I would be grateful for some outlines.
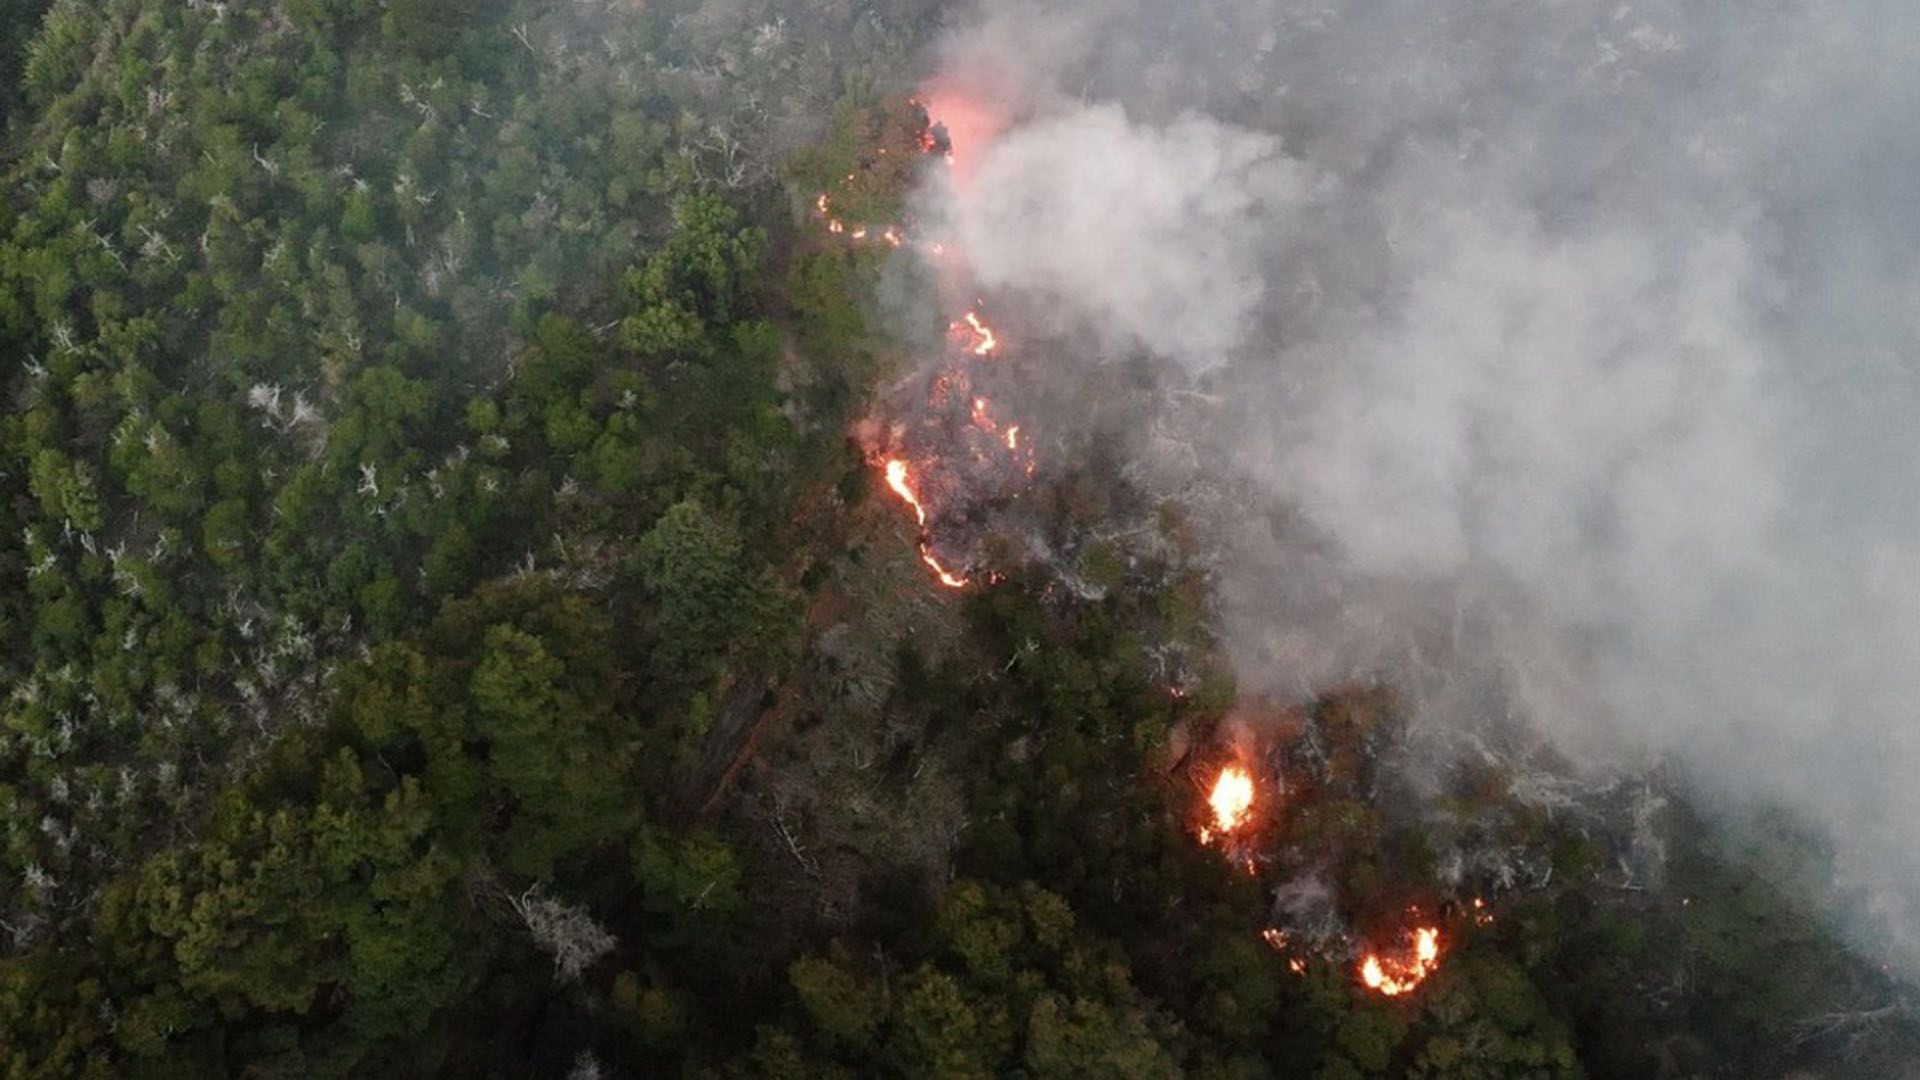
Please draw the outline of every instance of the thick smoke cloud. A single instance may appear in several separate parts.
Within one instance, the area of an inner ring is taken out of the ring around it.
[[[1292,531],[1244,522],[1220,588],[1243,682],[1290,691],[1404,659],[1414,638],[1470,606],[1508,630],[1480,636],[1527,712],[1570,747],[1674,753],[1731,800],[1786,801],[1836,832],[1848,874],[1883,898],[1895,936],[1920,935],[1920,416],[1915,413],[1920,333],[1920,81],[1920,10],[1869,0],[1741,5],[1592,2],[1173,3],[1168,0],[1081,0],[1064,4],[992,3],[950,40],[942,68],[1018,121],[975,161],[972,182],[935,199],[988,286],[1045,297],[1064,321],[1098,330],[1087,360],[1132,348],[1177,362],[1172,374],[1220,403],[1186,433],[1209,470],[1223,470],[1304,524]]]
[[[979,282],[990,288],[1006,286],[1069,302],[1077,311],[1095,316],[1092,327],[1192,364],[1207,365],[1247,336],[1264,289],[1255,241],[1268,219],[1299,203],[1305,186],[1301,171],[1281,155],[1278,140],[1191,115],[1163,127],[1135,124],[1118,105],[1088,105],[1060,118],[1042,118],[1009,133],[980,163],[962,213],[954,219],[955,235]],[[1124,207],[1124,221],[1113,221],[1115,207]]]

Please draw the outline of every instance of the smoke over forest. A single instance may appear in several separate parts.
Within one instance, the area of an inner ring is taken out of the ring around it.
[[[1920,438],[1914,424],[1920,14],[1867,0],[1701,4],[1237,0],[0,0],[0,1074],[9,1077],[1404,1077],[1920,1077],[1920,734],[1908,718],[1920,678]]]
[[[1920,86],[1903,54],[1920,27],[1905,6],[1863,2],[1725,9],[1676,4],[1383,4],[1323,10],[1259,1],[1202,6],[1120,3],[994,4],[944,43],[942,71],[1012,120],[970,165],[970,178],[928,196],[955,229],[982,284],[1051,302],[1056,363],[1080,365],[1086,379],[1142,351],[1175,362],[1161,377],[1212,403],[1154,423],[1190,453],[1174,458],[1138,439],[1143,468],[1169,491],[1252,493],[1211,502],[1227,539],[1218,591],[1241,683],[1295,696],[1361,673],[1404,678],[1440,723],[1497,703],[1444,691],[1452,670],[1498,668],[1507,704],[1585,763],[1674,753],[1726,806],[1789,805],[1835,833],[1846,883],[1867,889],[1884,934],[1920,933],[1920,725],[1920,473],[1912,351],[1920,325],[1920,206],[1912,192]]]

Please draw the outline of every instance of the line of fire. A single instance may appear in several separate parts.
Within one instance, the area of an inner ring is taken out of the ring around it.
[[[1196,843],[1272,889],[1274,924],[1252,930],[1281,957],[1288,972],[1305,977],[1317,964],[1345,973],[1354,987],[1389,999],[1412,995],[1437,971],[1456,937],[1494,922],[1493,909],[1483,897],[1411,903],[1360,918],[1343,912],[1335,891],[1310,871],[1302,874],[1298,851],[1287,857],[1289,807],[1308,805],[1315,770],[1309,758],[1324,754],[1307,732],[1312,720],[1296,715],[1276,723],[1241,725],[1234,739],[1215,734],[1216,749],[1183,751],[1177,771],[1190,779],[1190,831]],[[992,384],[1018,376],[1018,346],[991,320],[985,301],[977,298],[949,318],[941,353],[923,366],[918,391],[891,421],[869,423],[859,441],[880,482],[913,528],[916,552],[934,585],[956,592],[998,581],[991,568],[980,565],[973,510],[1018,497],[1040,469],[1034,434],[999,403]],[[847,176],[848,193],[819,191],[811,201],[811,216],[829,237],[858,249],[877,245],[936,264],[951,290],[965,291],[965,254],[948,239],[924,235],[912,220],[875,225],[844,215],[840,208],[862,177]],[[923,126],[916,144],[924,159],[951,167],[955,145],[931,108],[917,98],[911,103]],[[1190,746],[1193,738],[1183,730],[1176,743]],[[1337,709],[1368,708],[1348,702]]]

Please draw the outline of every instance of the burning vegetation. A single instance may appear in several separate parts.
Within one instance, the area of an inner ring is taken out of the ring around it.
[[[1254,782],[1251,773],[1240,765],[1229,765],[1221,769],[1209,793],[1207,801],[1211,814],[1211,822],[1202,826],[1199,833],[1202,844],[1212,843],[1217,838],[1226,838],[1236,833],[1248,822],[1254,803]]]
[[[930,535],[927,528],[928,516],[924,505],[914,490],[909,463],[897,457],[884,460],[883,471],[887,485],[912,511],[920,530],[918,545],[920,557],[941,584],[949,588],[961,588],[967,583],[964,577],[953,573],[943,566],[932,550]]]
[[[1253,746],[1236,740],[1232,756],[1207,758],[1192,815],[1182,830],[1257,882],[1272,902],[1264,920],[1250,927],[1296,977],[1315,969],[1349,980],[1356,997],[1417,998],[1451,951],[1494,921],[1487,897],[1541,886],[1547,878],[1541,852],[1513,842],[1498,819],[1479,820],[1452,832],[1437,830],[1443,872],[1409,890],[1438,907],[1396,916],[1348,872],[1355,865],[1380,867],[1371,848],[1360,854],[1361,837],[1378,833],[1389,877],[1402,831],[1429,830],[1430,822],[1408,823],[1382,811],[1380,756],[1401,739],[1391,694],[1374,687],[1348,687],[1257,728]],[[828,242],[856,253],[885,249],[934,269],[947,297],[969,298],[941,312],[945,336],[930,343],[935,350],[857,429],[859,442],[882,487],[913,524],[915,553],[937,586],[952,591],[1001,578],[978,563],[989,520],[1006,522],[1005,510],[1030,488],[1038,466],[1029,425],[1006,408],[1013,382],[1024,375],[1019,348],[990,317],[992,309],[964,277],[965,254],[928,235],[904,211],[869,197],[859,169],[812,197],[810,210]],[[919,161],[953,161],[957,143],[925,115],[905,150]],[[1178,676],[1168,686],[1171,700],[1188,709]]]
[[[1367,989],[1389,997],[1408,994],[1438,968],[1440,955],[1440,932],[1437,927],[1423,926],[1411,930],[1407,947],[1403,951],[1385,953],[1369,952],[1362,959],[1357,969],[1360,981]]]
[[[987,318],[979,300],[948,322],[946,354],[925,369],[922,394],[901,400],[892,423],[871,426],[866,448],[886,488],[913,518],[917,556],[941,587],[960,590],[975,578],[965,561],[947,558],[941,549],[965,535],[976,506],[1016,495],[1035,469],[1030,440],[1023,438],[1023,425],[1003,419],[985,383],[1008,377],[1003,339]],[[1276,925],[1259,931],[1262,938],[1285,957],[1289,971],[1304,974],[1310,953],[1335,961],[1359,955],[1353,974],[1362,989],[1391,998],[1411,993],[1439,967],[1442,937],[1439,925],[1416,924],[1403,931],[1404,948],[1368,947],[1348,932],[1295,935]],[[1270,830],[1256,828],[1262,819],[1275,820],[1279,801],[1261,798],[1260,768],[1238,755],[1217,769],[1206,786],[1202,818],[1195,830],[1201,844],[1218,848],[1231,863],[1258,878],[1267,859],[1260,848]],[[838,193],[820,192],[812,205],[827,234],[857,248],[875,241],[931,258],[945,252],[944,244],[919,238],[912,222],[903,218],[880,226],[841,216]],[[925,124],[911,145],[921,156],[951,159],[955,144],[917,101],[913,106]],[[1366,709],[1335,709],[1327,718],[1334,728],[1351,727]],[[857,192],[862,178],[857,170],[844,185]],[[1282,772],[1276,770],[1271,785],[1277,792]]]
[[[998,339],[992,328],[983,322],[977,310],[968,310],[960,319],[951,324],[953,330],[966,341],[965,350],[975,357],[987,357],[993,354],[998,347]]]
[[[1295,975],[1303,975],[1315,960],[1332,970],[1350,972],[1356,991],[1391,998],[1410,996],[1438,971],[1453,938],[1475,934],[1494,923],[1493,908],[1478,888],[1519,886],[1508,871],[1495,866],[1489,881],[1468,877],[1447,885],[1459,871],[1443,865],[1441,877],[1415,889],[1441,901],[1437,917],[1424,905],[1381,911],[1374,869],[1350,878],[1347,867],[1392,865],[1402,844],[1378,808],[1383,791],[1377,764],[1381,751],[1401,740],[1391,696],[1357,686],[1302,710],[1242,701],[1214,737],[1233,745],[1225,759],[1202,754],[1192,764],[1200,772],[1192,832],[1231,866],[1257,877],[1273,901],[1264,921],[1253,929]],[[1357,822],[1370,821],[1379,838],[1361,851],[1348,851]],[[1446,834],[1422,825],[1427,844],[1439,839],[1445,863],[1461,857],[1445,852]],[[1473,881],[1476,891],[1455,890]]]
[[[906,416],[892,424],[869,450],[892,494],[908,507],[919,530],[917,542],[921,559],[943,586],[963,586],[971,575],[953,567],[936,552],[936,532],[943,522],[967,518],[975,505],[1016,495],[1036,466],[1030,442],[1023,440],[1021,423],[1002,423],[993,400],[980,390],[969,364],[992,355],[999,340],[977,311],[969,311],[957,325],[968,328],[966,339],[957,341],[951,355],[927,380],[924,396],[904,410]]]
[[[978,388],[971,362],[1001,358],[1001,339],[977,303],[949,321],[947,356],[929,367],[922,399],[899,407],[900,417],[866,448],[889,490],[914,515],[918,556],[942,587],[963,588],[972,576],[968,569],[938,552],[936,532],[944,519],[966,516],[970,505],[1011,495],[1036,470],[1030,439],[1023,437],[1024,425],[999,419],[993,400]],[[912,158],[953,162],[954,141],[919,99],[910,99],[905,110],[884,111],[873,126],[884,138],[834,190],[815,193],[811,209],[828,234],[856,247],[877,241],[892,249],[907,249],[934,259],[948,251],[945,243],[922,239],[902,208],[874,194],[898,183],[900,168],[913,169]],[[898,219],[877,225],[867,219],[879,211],[895,214]]]

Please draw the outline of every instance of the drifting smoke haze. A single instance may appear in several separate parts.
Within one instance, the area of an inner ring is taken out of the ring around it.
[[[1578,753],[1674,753],[1708,786],[1738,800],[1785,801],[1836,832],[1848,878],[1871,889],[1897,939],[1920,933],[1920,446],[1913,358],[1920,330],[1920,65],[1920,12],[1892,3],[1715,5],[1589,3],[990,4],[947,44],[942,75],[1013,118],[957,186],[929,196],[985,287],[1042,299],[1064,330],[1089,330],[1086,363],[1142,351],[1173,361],[1166,377],[1214,400],[1198,419],[1169,416],[1196,462],[1270,501],[1239,519],[1219,586],[1243,685],[1288,693],[1405,661],[1429,628],[1453,626],[1451,665],[1496,665],[1519,710]],[[1188,490],[1198,475],[1156,459],[1142,468]]]

